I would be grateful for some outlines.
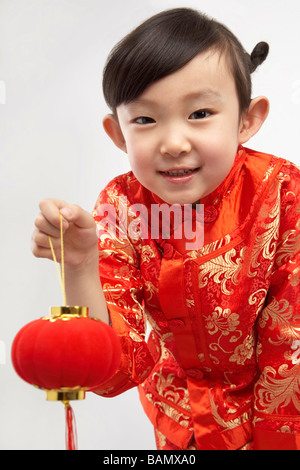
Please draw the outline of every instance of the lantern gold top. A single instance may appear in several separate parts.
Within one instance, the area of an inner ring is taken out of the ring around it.
[[[80,306],[53,306],[51,307],[50,308],[50,314],[53,320],[61,318],[65,318],[66,319],[69,317],[88,317],[88,307]]]

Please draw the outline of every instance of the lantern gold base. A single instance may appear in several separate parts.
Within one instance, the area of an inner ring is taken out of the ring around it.
[[[58,401],[67,402],[71,400],[81,400],[85,399],[85,390],[81,389],[75,389],[61,388],[63,389],[55,390],[46,390],[47,400],[50,401]]]

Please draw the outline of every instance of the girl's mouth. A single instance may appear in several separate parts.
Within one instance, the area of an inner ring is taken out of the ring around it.
[[[184,183],[190,181],[193,177],[200,169],[201,168],[196,168],[194,169],[174,169],[165,171],[161,171],[159,172],[163,177],[169,181],[176,183]]]

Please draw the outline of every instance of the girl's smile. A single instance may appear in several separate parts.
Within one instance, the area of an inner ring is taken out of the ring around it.
[[[185,168],[179,169],[176,168],[171,170],[163,171],[158,172],[167,180],[172,183],[177,184],[184,184],[190,182],[193,177],[200,171],[201,171],[201,168],[189,169]]]

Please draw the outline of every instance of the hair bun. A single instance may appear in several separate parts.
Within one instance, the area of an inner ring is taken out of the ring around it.
[[[250,73],[254,72],[259,65],[264,62],[264,61],[268,55],[269,51],[269,45],[265,42],[259,42],[254,48],[250,56]]]

